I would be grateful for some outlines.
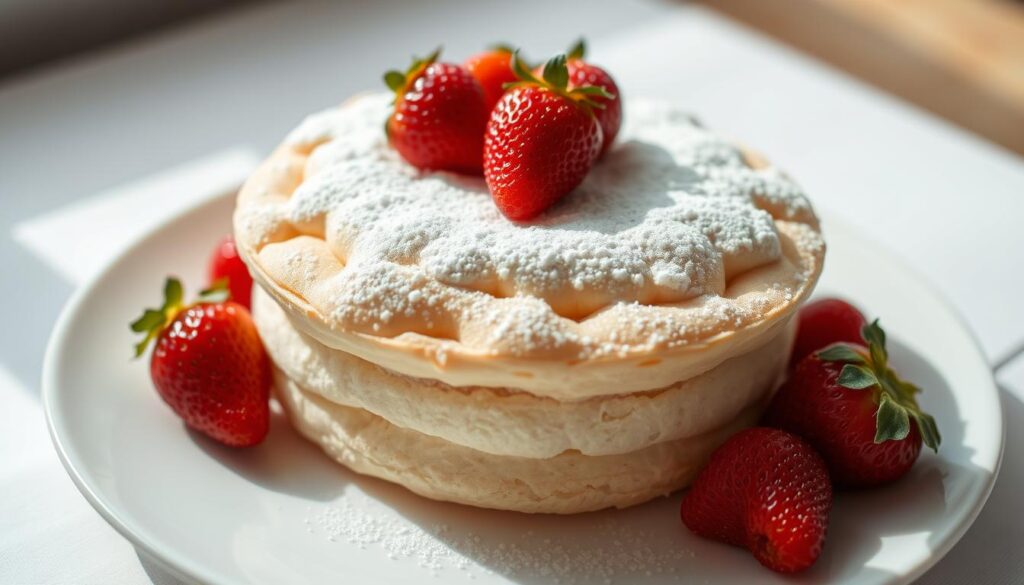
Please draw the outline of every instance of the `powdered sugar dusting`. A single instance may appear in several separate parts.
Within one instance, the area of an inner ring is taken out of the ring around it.
[[[800,188],[783,173],[700,126],[682,109],[662,102],[630,100],[618,142],[595,166],[581,186],[537,219],[523,224],[509,221],[497,210],[482,179],[443,173],[423,173],[409,166],[389,147],[383,130],[391,96],[369,93],[312,116],[291,133],[273,161],[285,163],[280,177],[272,165],[252,184],[268,183],[271,187],[261,199],[243,188],[235,229],[255,246],[259,263],[276,286],[300,296],[307,311],[340,338],[320,341],[360,345],[387,338],[397,346],[418,348],[419,358],[447,371],[446,364],[490,370],[484,355],[525,358],[515,371],[492,368],[505,378],[472,383],[554,388],[528,360],[586,362],[608,356],[639,356],[701,343],[727,331],[737,331],[783,317],[814,287],[824,249],[813,210]],[[675,382],[678,368],[667,360],[644,371],[658,373],[658,383]],[[410,365],[406,374],[431,377],[428,373]],[[372,335],[357,341],[351,333]]]
[[[347,494],[345,498],[315,512],[311,507],[306,522],[308,529],[343,547],[351,547],[380,554],[390,561],[415,564],[424,575],[446,581],[459,580],[470,581],[491,575],[500,575],[513,581],[546,582],[567,585],[590,583],[627,583],[672,581],[696,555],[680,541],[678,531],[668,529],[668,523],[654,520],[659,513],[649,505],[647,509],[565,518],[504,515],[505,520],[514,524],[504,529],[492,522],[465,521],[464,516],[456,515],[452,522],[414,522],[363,494]],[[495,513],[476,511],[483,518]],[[642,528],[649,519],[651,528]],[[561,527],[551,529],[553,522]]]
[[[289,215],[296,225],[324,225],[322,235],[346,265],[346,278],[363,282],[354,299],[338,299],[338,318],[351,319],[353,312],[380,309],[364,318],[386,321],[398,311],[416,310],[418,289],[395,291],[392,285],[407,280],[396,273],[412,271],[431,281],[501,298],[514,296],[542,298],[558,315],[580,317],[616,302],[662,303],[682,301],[705,294],[721,294],[730,276],[780,258],[780,242],[771,213],[796,216],[810,207],[799,188],[775,169],[750,169],[737,147],[696,125],[690,116],[667,103],[631,101],[619,144],[598,163],[581,187],[534,223],[524,225],[507,221],[493,204],[482,180],[441,173],[422,174],[403,162],[387,144],[381,128],[388,113],[388,95],[364,96],[350,105],[311,116],[288,137],[292,145],[319,144],[311,154],[305,179],[290,199]],[[404,297],[400,307],[390,307],[399,292]]]

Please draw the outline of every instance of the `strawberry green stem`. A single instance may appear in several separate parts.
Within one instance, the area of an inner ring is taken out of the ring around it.
[[[889,367],[885,332],[876,320],[862,329],[862,336],[867,344],[868,356],[852,346],[841,343],[827,347],[816,354],[822,361],[844,363],[837,381],[840,386],[854,390],[870,389],[874,394],[877,405],[875,443],[905,439],[910,432],[912,420],[917,426],[926,446],[937,452],[941,437],[933,417],[922,410],[917,402],[916,395],[921,392],[920,388],[902,379]]]
[[[134,346],[136,359],[144,354],[146,349],[151,341],[156,338],[170,325],[181,311],[185,310],[196,304],[206,302],[223,302],[230,297],[227,278],[220,279],[201,292],[197,301],[190,305],[183,304],[184,290],[181,282],[178,278],[171,276],[166,279],[163,291],[163,304],[158,308],[147,308],[140,317],[131,323],[131,330],[136,333],[144,334],[143,339]]]
[[[602,87],[590,85],[569,88],[569,76],[566,55],[560,54],[548,60],[543,67],[541,78],[536,77],[529,67],[520,57],[517,50],[512,56],[512,68],[519,81],[505,84],[505,89],[520,86],[533,86],[542,87],[569,99],[575,103],[589,109],[604,109],[605,105],[592,98],[597,97],[608,99],[616,99],[615,95],[609,92]]]

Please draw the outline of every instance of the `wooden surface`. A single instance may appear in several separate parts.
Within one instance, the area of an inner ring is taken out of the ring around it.
[[[698,0],[703,3],[809,53],[875,85],[1012,150],[1024,154],[1024,3],[998,0]]]

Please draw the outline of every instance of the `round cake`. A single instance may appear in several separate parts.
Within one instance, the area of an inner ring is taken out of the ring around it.
[[[391,94],[366,94],[306,119],[252,176],[240,192],[234,219],[236,243],[256,282],[253,314],[275,368],[275,392],[298,430],[352,470],[393,481],[427,497],[485,507],[532,512],[568,513],[633,505],[688,485],[714,448],[737,430],[754,423],[786,372],[795,324],[792,315],[813,289],[822,268],[824,248],[815,214],[800,188],[775,166],[705,129],[682,109],[664,102],[632,100],[619,138],[575,191],[530,224],[512,222],[497,211],[483,179],[414,169],[389,147],[383,128],[391,109]]]

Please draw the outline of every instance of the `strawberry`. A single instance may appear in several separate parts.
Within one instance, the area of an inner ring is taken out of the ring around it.
[[[840,299],[828,298],[809,303],[800,310],[798,318],[798,330],[791,356],[791,365],[795,364],[811,353],[836,342],[845,342],[857,344],[864,343],[860,333],[866,322],[864,316],[856,307]]]
[[[495,107],[488,122],[484,147],[484,176],[497,207],[509,219],[523,221],[537,216],[571,191],[583,181],[600,151],[603,136],[593,110],[602,108],[591,98],[598,96],[613,99],[604,89],[593,86],[568,89],[568,72],[564,54],[551,59],[545,66],[542,79],[535,77],[515,54],[512,63],[520,80],[508,90]]]
[[[233,237],[229,234],[219,242],[210,259],[208,267],[208,278],[210,286],[222,280],[226,281],[231,299],[249,309],[251,308],[251,296],[253,281],[246,266],[238,254]]]
[[[227,291],[223,287],[204,291],[197,303],[184,306],[182,285],[176,278],[168,278],[165,285],[163,305],[158,309],[146,309],[142,316],[131,324],[132,331],[146,335],[135,347],[136,357],[142,356],[151,340],[157,340],[150,362],[150,376],[160,396],[187,425],[226,445],[235,446],[252,446],[264,440],[269,428],[270,363],[248,311],[238,303],[226,301]]]
[[[801,360],[776,395],[766,414],[765,423],[801,436],[821,453],[837,486],[854,488],[874,486],[893,481],[906,473],[920,454],[922,442],[937,452],[941,438],[933,418],[920,409],[915,396],[921,389],[901,379],[889,368],[884,333],[877,321],[863,327],[862,334],[868,345],[842,343],[834,344]]]
[[[517,78],[511,66],[513,50],[505,45],[498,45],[491,49],[473,56],[466,60],[463,65],[476,80],[482,89],[487,110],[491,111],[505,91],[505,84],[517,82]]]
[[[764,565],[778,572],[791,573],[805,569],[815,562],[824,546],[832,500],[832,489],[824,462],[811,446],[797,437],[781,430],[760,427],[745,430],[733,436],[716,450],[682,501],[681,516],[683,523],[697,535],[748,549]]]
[[[422,170],[442,170],[481,175],[483,138],[489,112],[481,87],[466,69],[458,65],[436,62],[440,50],[423,59],[416,59],[405,73],[392,70],[384,74],[384,81],[395,94],[394,113],[387,119],[386,128],[389,142],[407,162]]]
[[[593,100],[605,108],[594,111],[603,132],[602,154],[607,151],[614,141],[619,131],[622,121],[622,100],[620,91],[613,78],[603,69],[585,61],[586,45],[582,37],[571,49],[567,57],[567,65],[569,73],[569,88],[576,87],[594,86],[601,87],[616,98],[611,99],[596,95]]]

